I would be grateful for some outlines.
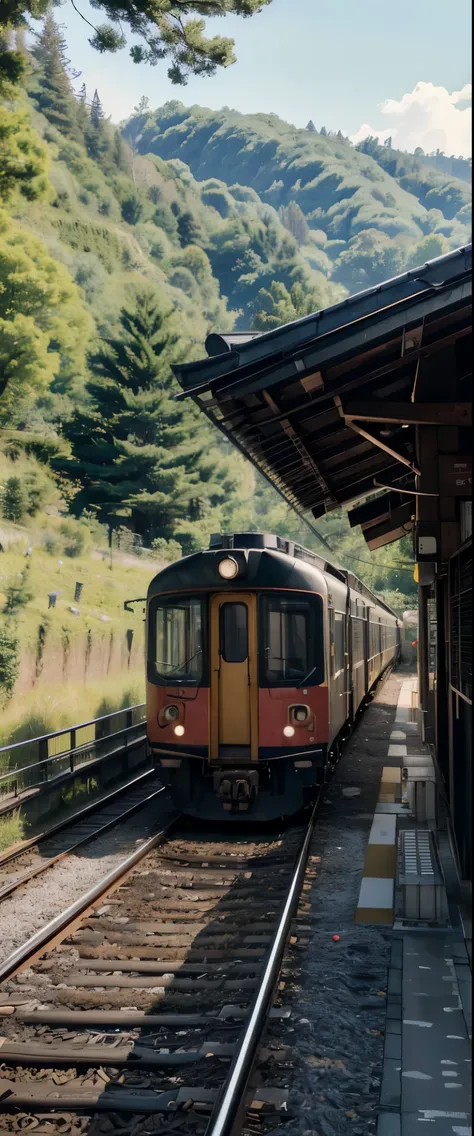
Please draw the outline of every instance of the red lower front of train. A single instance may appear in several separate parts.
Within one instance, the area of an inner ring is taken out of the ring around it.
[[[312,802],[317,787],[322,781],[328,758],[328,689],[326,684],[302,690],[296,688],[260,689],[258,693],[258,755],[255,759],[233,746],[234,751],[214,758],[210,756],[209,725],[211,714],[209,687],[190,692],[178,687],[158,687],[148,683],[147,698],[148,738],[158,767],[178,804],[186,814],[207,819],[240,817],[260,821],[294,814]],[[171,722],[165,719],[171,707],[173,715]],[[284,730],[292,731],[288,738]]]

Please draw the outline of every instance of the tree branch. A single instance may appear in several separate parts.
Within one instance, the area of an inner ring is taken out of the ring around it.
[[[92,28],[97,34],[97,29],[80,11],[75,4],[74,0],[70,0],[73,7],[76,12],[86,24]]]

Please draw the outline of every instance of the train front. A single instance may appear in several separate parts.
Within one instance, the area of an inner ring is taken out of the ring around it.
[[[226,538],[214,538],[214,548],[190,556],[159,573],[150,584],[147,600],[147,708],[148,738],[156,763],[178,806],[187,814],[207,819],[247,819],[259,821],[292,814],[311,801],[326,760],[328,736],[328,691],[325,679],[324,578],[320,572],[282,551],[280,538],[243,533],[226,549]]]

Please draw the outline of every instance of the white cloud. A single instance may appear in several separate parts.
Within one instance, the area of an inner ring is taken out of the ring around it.
[[[383,118],[379,127],[364,123],[352,137],[352,141],[356,144],[369,135],[378,136],[381,141],[391,135],[393,147],[413,152],[420,145],[427,154],[439,148],[443,153],[467,156],[471,156],[471,106],[459,105],[472,102],[472,84],[467,84],[460,90],[450,93],[446,88],[427,82],[418,82],[412,92],[404,94],[400,100],[386,99],[378,108]]]

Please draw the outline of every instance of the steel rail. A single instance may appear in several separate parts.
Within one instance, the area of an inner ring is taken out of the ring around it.
[[[95,830],[83,836],[65,849],[54,855],[35,867],[30,868],[22,875],[0,889],[0,901],[12,894],[19,888],[46,871],[81,846],[94,840],[114,827],[122,821],[127,819],[165,791],[166,786],[162,786],[154,790],[146,796],[123,811],[120,815],[107,820]],[[131,788],[130,784],[126,788]]]
[[[305,838],[298,857],[291,885],[258,990],[237,1055],[226,1083],[209,1122],[205,1136],[238,1136],[241,1130],[242,1119],[246,1108],[246,1091],[262,1036],[272,1004],[275,987],[278,979],[288,937],[299,899],[322,791],[320,789],[308,826]]]
[[[179,813],[162,830],[145,841],[143,845],[129,856],[66,909],[37,932],[7,957],[0,965],[0,983],[8,979],[34,955],[44,948],[52,938],[67,928],[70,923],[84,912],[105,893],[167,836],[179,819]]]
[[[141,774],[105,795],[93,801],[76,812],[65,817],[50,828],[20,843],[12,849],[0,855],[0,871],[6,865],[21,857],[25,853],[48,838],[55,835],[68,826],[77,823],[101,808],[105,807],[127,790],[136,786],[157,771],[151,767]]]

